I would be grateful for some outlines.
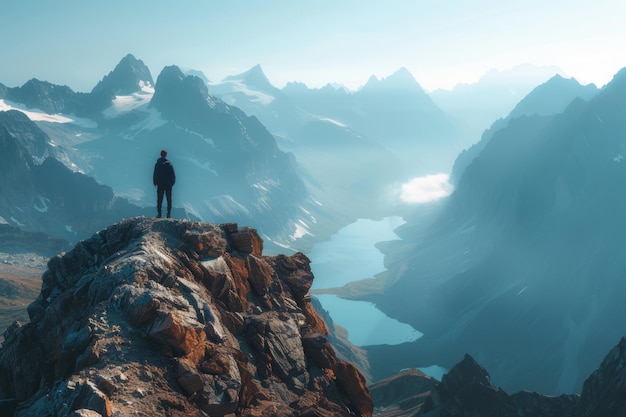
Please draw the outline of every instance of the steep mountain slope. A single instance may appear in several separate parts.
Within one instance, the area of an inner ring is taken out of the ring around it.
[[[150,71],[143,61],[137,59],[131,54],[127,54],[113,70],[107,75],[92,89],[92,94],[102,91],[108,93],[111,97],[118,96],[125,96],[130,95],[139,91],[146,86],[153,86],[154,84]]]
[[[98,183],[92,178],[80,173],[73,172],[51,156],[55,151],[51,145],[49,137],[22,113],[18,111],[0,112],[0,219],[21,231],[45,233],[39,240],[45,241],[46,235],[74,242],[91,235],[95,231],[111,222],[128,216],[143,214],[142,209],[123,199],[115,197],[110,187]],[[30,242],[34,250],[38,250],[38,242],[31,242],[28,234],[12,233],[15,238],[22,235],[24,243]],[[61,249],[62,245],[56,244],[56,248]]]
[[[626,71],[621,71],[607,87],[588,102],[576,99],[561,115],[524,117],[511,120],[507,127],[498,131],[465,171],[438,221],[425,231],[415,232],[421,226],[409,218],[406,225],[397,232],[404,240],[389,244],[389,273],[384,278],[384,295],[373,296],[384,311],[424,332],[424,336],[410,348],[405,347],[404,357],[416,367],[437,364],[448,367],[463,353],[468,352],[492,371],[495,382],[509,390],[531,389],[550,394],[581,390],[584,375],[589,374],[605,352],[626,330],[619,318],[626,313],[623,301],[626,241],[621,231],[626,229],[626,195],[620,191],[626,186],[626,171],[622,161],[626,139]]]
[[[113,225],[76,245],[70,252],[51,259],[39,297],[29,307],[30,323],[16,324],[7,329],[0,354],[0,406],[16,408],[15,416],[90,415],[115,416],[119,415],[218,416],[372,416],[372,402],[363,377],[352,364],[338,360],[326,337],[327,327],[311,305],[308,292],[313,279],[308,260],[303,254],[262,256],[262,241],[253,229],[169,219],[134,218]]]
[[[452,90],[436,90],[429,93],[435,103],[451,117],[458,121],[462,125],[463,136],[462,140],[466,146],[472,143],[495,121],[506,116],[519,102],[537,86],[544,83],[560,71],[558,67],[538,67],[528,64],[517,66],[503,71],[491,70],[474,83],[456,85]]]
[[[506,118],[496,120],[481,136],[481,140],[459,154],[454,164],[451,176],[453,181],[458,181],[466,167],[477,157],[498,130],[503,128],[514,118],[537,115],[548,116],[559,114],[577,97],[587,101],[599,91],[592,83],[586,86],[580,85],[574,78],[566,79],[557,74],[549,80],[535,88],[516,105]]]

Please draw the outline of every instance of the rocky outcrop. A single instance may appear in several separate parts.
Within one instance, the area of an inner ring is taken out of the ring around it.
[[[440,417],[485,417],[547,416],[562,417],[571,415],[579,397],[575,395],[562,395],[558,397],[549,397],[534,393],[523,391],[513,395],[509,395],[501,389],[494,386],[487,371],[470,356],[466,355],[464,359],[447,373],[425,402],[420,415],[436,415]]]
[[[423,375],[412,375],[410,387],[407,381],[407,372],[380,382],[370,387],[375,404],[375,415],[382,417],[407,417],[411,416],[448,417],[509,417],[530,416],[553,417],[626,417],[626,338],[622,338],[618,345],[606,356],[599,368],[585,381],[582,395],[572,395],[548,396],[533,392],[523,391],[510,395],[493,384],[487,371],[469,355],[456,365],[436,384]]]
[[[377,382],[369,387],[375,406],[374,412],[377,417],[392,417],[413,416],[417,414],[422,408],[426,399],[437,384],[437,380],[416,369],[407,369],[393,376]]]
[[[584,383],[577,413],[573,417],[626,416],[626,338],[622,338],[616,347],[614,347],[604,359],[599,369],[594,372]]]
[[[52,258],[44,275],[41,294],[29,307],[30,323],[21,326],[18,322],[5,331],[5,342],[0,351],[0,399],[16,405],[15,416],[122,415],[215,416],[371,416],[373,404],[363,377],[352,364],[339,360],[328,342],[326,325],[310,304],[308,292],[313,280],[308,258],[302,254],[262,256],[262,241],[254,230],[231,224],[217,225],[186,221],[133,218],[116,224],[77,244],[70,252]]]

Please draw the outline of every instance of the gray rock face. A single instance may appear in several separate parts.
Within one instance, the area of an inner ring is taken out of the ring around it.
[[[144,415],[193,416],[208,415],[271,416],[296,415],[371,416],[373,404],[364,379],[352,364],[338,360],[326,338],[327,328],[309,302],[308,292],[313,279],[308,260],[303,254],[262,256],[262,242],[253,229],[184,221],[135,218],[120,222],[77,244],[70,252],[51,258],[38,299],[29,306],[30,323],[13,326],[5,332],[5,342],[0,351],[0,399],[17,401],[16,416],[101,415],[105,416]],[[250,239],[232,238],[245,233]]]

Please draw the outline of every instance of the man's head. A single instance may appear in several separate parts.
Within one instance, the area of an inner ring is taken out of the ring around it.
[[[167,150],[163,149],[160,153],[161,157],[166,157],[168,153]]]

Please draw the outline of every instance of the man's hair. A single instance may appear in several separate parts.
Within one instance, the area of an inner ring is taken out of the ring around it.
[[[163,151],[162,149],[160,153],[161,157],[166,157],[168,153],[167,150],[164,149]]]

